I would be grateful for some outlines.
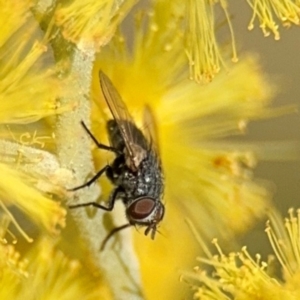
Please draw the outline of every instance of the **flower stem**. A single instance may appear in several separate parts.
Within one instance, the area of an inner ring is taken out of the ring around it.
[[[92,72],[95,55],[95,50],[93,45],[82,44],[78,43],[77,47],[66,41],[64,41],[61,35],[57,35],[52,42],[54,57],[57,59],[62,56],[68,56],[71,62],[61,74],[68,74],[68,89],[73,91],[72,95],[65,96],[60,99],[58,105],[69,107],[73,107],[72,111],[66,112],[58,116],[55,131],[58,159],[61,168],[67,169],[72,171],[75,179],[73,184],[78,185],[85,181],[88,176],[95,173],[91,150],[91,142],[81,126],[80,122],[84,121],[89,128],[91,110],[89,98],[92,79]],[[100,209],[91,217],[89,213],[90,209],[81,208],[68,210],[77,224],[82,236],[93,258],[95,264],[102,272],[106,278],[115,299],[143,299],[138,262],[132,245],[130,231],[128,230],[122,234],[121,246],[115,251],[107,249],[100,253],[101,243],[111,229],[104,226],[103,221],[104,212]],[[70,199],[69,204],[83,203],[96,201],[100,194],[100,188],[96,183],[89,188],[85,188],[75,193],[73,199]],[[114,223],[118,223],[124,214],[124,207],[121,213],[117,209],[107,215],[112,216]],[[67,186],[70,188],[74,186]]]

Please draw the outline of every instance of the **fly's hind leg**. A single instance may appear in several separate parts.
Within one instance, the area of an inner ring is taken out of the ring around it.
[[[120,154],[120,151],[113,147],[107,146],[103,144],[98,142],[98,141],[95,137],[87,127],[83,121],[81,121],[81,125],[82,125],[84,129],[90,137],[94,142],[98,148],[106,150],[113,152],[117,154]]]

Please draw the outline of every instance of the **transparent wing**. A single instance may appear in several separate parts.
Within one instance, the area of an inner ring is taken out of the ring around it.
[[[115,121],[117,122],[120,132],[124,141],[127,152],[130,162],[126,162],[128,166],[134,168],[132,169],[137,169],[141,161],[146,157],[147,153],[146,154],[147,148],[139,130],[135,125],[133,119],[129,113],[127,108],[120,95],[109,78],[100,70],[99,75],[101,88],[106,101]]]
[[[159,149],[157,125],[156,124],[155,118],[151,109],[147,104],[144,109],[143,118],[143,125],[146,137],[146,138],[149,142],[152,150],[159,154]]]

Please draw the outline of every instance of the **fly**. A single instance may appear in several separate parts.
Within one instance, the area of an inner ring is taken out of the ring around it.
[[[161,165],[154,141],[153,132],[148,132],[148,139],[144,134],[136,125],[120,95],[109,78],[101,71],[99,73],[100,85],[105,99],[113,118],[107,122],[106,127],[110,143],[110,146],[99,143],[84,123],[81,122],[82,126],[98,148],[110,151],[114,153],[116,157],[112,163],[107,165],[89,180],[85,183],[70,190],[75,191],[89,186],[101,176],[105,174],[115,187],[110,195],[107,205],[103,205],[93,202],[71,205],[70,208],[93,206],[106,211],[112,211],[116,200],[121,199],[125,206],[128,223],[113,229],[107,236],[102,243],[101,250],[103,250],[107,241],[117,232],[131,226],[145,226],[145,235],[150,234],[151,238],[154,239],[158,224],[163,220],[165,209],[161,200],[164,188],[164,183]]]

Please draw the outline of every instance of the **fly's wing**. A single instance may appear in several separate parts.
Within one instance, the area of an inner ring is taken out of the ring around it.
[[[140,162],[145,158],[147,154],[147,150],[141,141],[140,137],[140,133],[139,129],[135,125],[133,119],[129,113],[127,108],[120,95],[109,78],[100,70],[99,75],[101,88],[106,101],[111,112],[118,126],[126,147],[126,151],[125,155],[126,165],[134,171],[136,171],[139,166]]]
[[[159,149],[157,129],[157,124],[156,126],[155,118],[151,109],[147,104],[144,109],[143,118],[143,125],[146,137],[149,142],[151,149],[152,150],[158,154],[159,154]]]

